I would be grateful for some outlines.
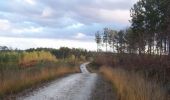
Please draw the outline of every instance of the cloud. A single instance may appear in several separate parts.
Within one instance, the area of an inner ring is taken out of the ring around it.
[[[43,10],[42,15],[43,19],[44,18],[52,16],[54,11],[53,10],[52,8],[48,7],[47,7]]]
[[[2,6],[2,10],[11,14],[12,12],[12,16],[15,15],[14,18],[19,16],[23,18],[20,18],[21,21],[26,20],[32,21],[40,25],[42,25],[50,27],[56,27],[61,26],[66,27],[73,22],[69,22],[63,26],[63,21],[67,20],[71,20],[77,23],[87,24],[98,23],[108,23],[108,21],[110,21],[110,23],[115,23],[115,20],[108,20],[109,19],[107,18],[112,19],[111,17],[115,18],[115,16],[118,18],[120,17],[125,19],[121,20],[116,20],[116,22],[121,22],[119,23],[127,24],[127,21],[130,16],[129,11],[129,10],[132,6],[134,2],[134,0],[107,0],[84,0],[86,1],[78,0],[74,0],[70,1],[64,0],[47,0],[49,1],[43,0],[25,0],[27,3],[32,4],[36,4],[36,6],[30,6],[22,3],[22,0],[17,0],[21,2],[19,2],[15,3],[13,0],[13,5],[11,5],[11,1],[7,0]],[[126,16],[123,15],[123,13],[126,13]],[[14,20],[18,20],[16,19],[12,19],[13,17],[10,19]],[[114,15],[118,13],[119,13],[119,15]]]
[[[31,5],[35,5],[36,3],[36,1],[34,0],[26,0],[24,1]]]
[[[17,38],[15,37],[26,38],[41,38],[54,39],[77,40],[86,42],[90,42],[94,40],[94,33],[99,30],[101,30],[105,27],[109,27],[118,30],[126,27],[131,24],[127,21],[130,20],[130,13],[129,11],[132,6],[137,0],[70,0],[72,1],[66,0],[2,0],[0,3],[0,37],[12,37]]]
[[[0,19],[0,31],[4,31],[8,30],[11,26],[9,21],[5,19]]]
[[[38,28],[32,27],[28,28],[16,29],[15,28],[11,30],[13,34],[14,33],[19,33],[17,34],[26,33],[38,33],[43,31],[43,28],[39,27]]]
[[[77,33],[76,36],[73,37],[76,39],[81,39],[86,37],[86,35],[82,33]]]
[[[114,11],[110,10],[106,10],[103,9],[101,10],[100,11],[101,16],[100,14],[101,19],[102,19],[109,22],[115,22],[125,24],[129,24],[130,16],[130,11],[128,10],[112,10]]]
[[[73,24],[65,28],[72,29],[76,29],[81,27],[85,25],[81,23],[77,23]]]

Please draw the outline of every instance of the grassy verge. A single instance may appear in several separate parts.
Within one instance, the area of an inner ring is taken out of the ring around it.
[[[0,80],[0,99],[4,99],[2,98],[10,94],[14,94],[19,92],[25,89],[29,88],[33,86],[56,78],[68,74],[79,72],[79,67],[62,66],[61,67],[57,66],[59,67],[54,66],[56,67],[47,67],[32,69],[26,69],[14,71],[10,72],[10,70],[6,73],[4,73],[5,77],[5,78],[2,79],[4,80]]]
[[[101,72],[104,76],[106,78],[113,84],[117,91],[118,96],[119,100],[167,100],[165,91],[160,87],[160,85],[154,82],[148,82],[145,78],[134,72],[130,72],[122,69],[116,68],[113,69],[108,67],[103,67],[101,68],[100,69],[100,74]]]

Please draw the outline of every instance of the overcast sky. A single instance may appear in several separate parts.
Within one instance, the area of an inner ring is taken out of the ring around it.
[[[101,30],[105,27],[113,28],[119,30],[127,27],[131,24],[129,23],[130,17],[130,9],[137,0],[0,0],[0,45],[4,45],[15,48],[25,49],[35,47],[47,47],[58,48],[62,46],[81,48],[85,48],[89,50],[96,50],[96,45],[94,41],[94,34],[97,30]]]

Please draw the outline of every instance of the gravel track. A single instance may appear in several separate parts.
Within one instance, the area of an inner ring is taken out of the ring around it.
[[[85,63],[80,66],[80,68],[82,73],[81,73],[70,75],[61,79],[51,82],[43,87],[37,89],[25,95],[20,96],[15,99],[17,100],[116,100],[115,98],[114,91],[111,84],[104,80],[101,76],[94,73],[90,73],[86,68],[86,65],[89,63]]]
[[[93,73],[93,74],[88,72],[85,65],[89,63],[85,63],[80,66],[82,73],[74,74],[67,77],[60,79],[62,80],[57,80],[52,82],[48,85],[30,93],[27,95],[22,96],[17,98],[17,100],[89,100],[91,96],[91,91],[92,93],[98,75]]]

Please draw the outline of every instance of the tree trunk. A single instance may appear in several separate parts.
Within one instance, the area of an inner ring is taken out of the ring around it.
[[[107,41],[106,43],[106,53],[107,51]]]
[[[98,45],[100,44],[97,44],[97,53],[99,50],[99,46]]]
[[[168,54],[170,57],[170,35],[168,38]]]
[[[139,55],[141,55],[141,47],[139,47]]]
[[[114,48],[115,50],[114,45],[114,43],[112,44],[113,48],[112,46],[113,52],[114,54]]]
[[[166,55],[167,49],[167,40],[165,40],[164,43],[164,52]]]

